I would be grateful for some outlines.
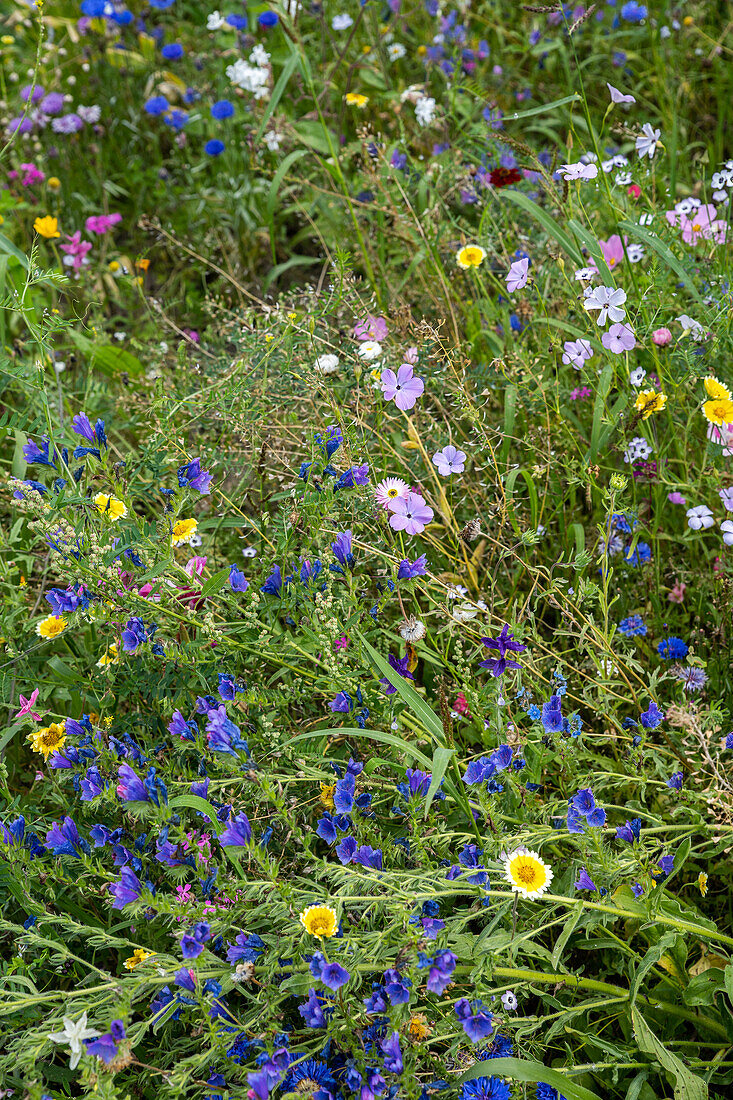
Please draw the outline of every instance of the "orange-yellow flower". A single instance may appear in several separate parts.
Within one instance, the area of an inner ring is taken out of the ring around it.
[[[33,228],[38,235],[48,239],[59,238],[61,234],[58,230],[58,221],[56,217],[50,216],[43,216],[35,219]]]
[[[667,400],[667,396],[662,393],[657,393],[654,389],[640,392],[635,402],[634,407],[641,412],[641,420],[647,420],[654,413],[659,412],[665,407]]]

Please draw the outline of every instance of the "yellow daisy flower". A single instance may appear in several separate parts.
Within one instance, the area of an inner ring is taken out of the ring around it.
[[[104,515],[109,521],[115,522],[127,515],[127,508],[123,502],[113,497],[99,493],[94,498],[94,503],[100,513]]]
[[[505,879],[512,887],[515,892],[525,899],[534,899],[540,897],[548,888],[553,878],[553,873],[551,869],[540,857],[537,852],[524,848],[518,848],[504,859]]]
[[[710,398],[721,398],[725,400],[730,400],[732,396],[730,390],[717,379],[713,376],[708,376],[704,378],[704,386],[707,393]]]
[[[331,938],[337,930],[338,924],[335,911],[331,907],[324,905],[314,905],[305,909],[300,915],[300,922],[308,933],[319,938]]]
[[[364,109],[367,105],[369,101],[369,96],[360,93],[348,92],[344,98],[347,105],[356,107],[359,109]]]
[[[37,217],[34,222],[33,228],[37,234],[47,239],[59,238],[61,234],[58,230],[58,218],[50,216]]]
[[[45,761],[51,753],[61,748],[65,742],[65,722],[59,723],[51,723],[48,727],[43,727],[28,735],[28,739],[31,743],[33,752],[43,754]]]
[[[101,656],[97,662],[97,667],[102,668],[114,663],[118,663],[119,657],[118,647],[116,643],[111,643]]]
[[[336,783],[328,784],[321,783],[320,803],[327,809],[332,811],[335,807],[334,802],[334,794],[336,786]]]
[[[459,267],[463,269],[468,269],[480,266],[485,257],[485,252],[479,245],[466,245],[457,252],[456,257],[456,261]]]
[[[659,412],[665,407],[667,400],[667,396],[662,393],[658,393],[654,390],[640,391],[633,407],[641,411],[641,419],[646,420],[650,418],[653,413]]]
[[[37,634],[42,638],[53,639],[60,635],[65,629],[68,624],[66,620],[61,616],[55,616],[51,615],[37,624],[35,629]]]
[[[156,953],[147,951],[139,948],[134,950],[133,955],[124,960],[124,967],[129,970],[133,970],[140,964],[144,962],[148,959],[154,957]]]
[[[196,532],[197,528],[197,521],[192,518],[189,519],[179,520],[174,524],[172,534],[172,545],[175,547],[187,543]]]
[[[699,889],[702,896],[705,897],[708,891],[708,875],[704,872],[700,872],[698,876],[697,883]]]
[[[727,424],[733,422],[733,400],[719,397],[705,402],[702,407],[703,414],[709,422],[715,425]]]
[[[47,181],[47,186],[54,190],[58,190],[61,186],[61,182],[59,178],[54,176],[50,176]]]

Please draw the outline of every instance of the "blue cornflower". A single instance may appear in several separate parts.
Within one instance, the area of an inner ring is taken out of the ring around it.
[[[171,43],[163,46],[161,52],[162,56],[167,60],[178,60],[184,56],[184,49],[182,45],[178,43]]]
[[[248,25],[248,19],[246,14],[231,13],[224,18],[227,25],[232,27],[233,29],[242,30],[246,29]]]
[[[619,632],[628,637],[639,636],[646,636],[647,632],[647,628],[640,615],[633,615],[623,619],[619,623]]]
[[[647,17],[648,11],[645,5],[636,3],[635,0],[630,0],[624,4],[620,11],[621,18],[629,22],[636,23],[640,23]]]
[[[216,102],[211,106],[210,110],[212,117],[218,120],[221,120],[232,117],[234,113],[234,107],[231,101],[224,99]]]
[[[215,157],[221,155],[225,149],[225,144],[218,139],[211,139],[204,145],[204,150],[207,155]]]
[[[275,26],[279,21],[279,17],[277,13],[273,11],[264,11],[258,17],[258,21],[259,25],[265,28],[270,28]]]
[[[657,651],[662,659],[678,659],[686,657],[688,652],[688,647],[684,640],[676,636],[670,636],[661,640],[657,647]]]
[[[641,541],[637,543],[636,548],[625,555],[625,561],[632,566],[636,567],[651,560],[651,549],[646,542]]]
[[[461,1100],[510,1100],[511,1096],[509,1085],[500,1078],[492,1076],[490,1077],[478,1077],[465,1083],[461,1090]]]

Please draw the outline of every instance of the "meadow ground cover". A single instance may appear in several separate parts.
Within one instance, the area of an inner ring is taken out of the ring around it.
[[[733,1091],[733,383],[731,266],[733,25],[727,3],[611,3],[565,8],[484,0],[202,5],[198,0],[15,0],[3,8],[0,165],[2,726],[0,734],[0,1096],[22,1098],[411,1100],[703,1100]]]

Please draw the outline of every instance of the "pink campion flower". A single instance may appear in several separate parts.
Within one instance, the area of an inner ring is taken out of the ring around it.
[[[107,233],[111,228],[122,220],[122,216],[119,212],[108,215],[104,214],[88,217],[85,223],[85,227],[88,232],[103,235]]]
[[[390,518],[390,526],[395,530],[403,530],[409,535],[422,533],[427,525],[433,518],[434,512],[426,503],[423,497],[417,494],[410,493],[406,498],[397,497],[390,502],[388,507],[393,514]]]
[[[200,337],[199,333],[195,330],[187,328],[183,328],[182,331],[185,337],[197,345],[200,341]]]
[[[335,640],[334,645],[334,649],[338,651],[339,650],[347,648],[349,643],[348,635],[341,635]]]
[[[505,278],[506,280],[508,292],[512,293],[525,287],[528,281],[529,259],[525,257],[512,263],[508,273]]]
[[[74,270],[78,270],[89,262],[86,254],[93,248],[91,242],[81,241],[81,232],[78,231],[72,235],[67,235],[67,239],[68,243],[59,245],[61,251],[65,253],[63,261],[64,265],[73,267]]]
[[[32,709],[35,704],[39,694],[39,689],[34,689],[29,700],[20,693],[19,698],[20,710],[13,716],[16,718],[21,716],[28,715],[35,721],[41,721],[41,715],[37,713]]]
[[[18,173],[8,173],[12,176],[18,175],[20,178],[20,182],[23,187],[30,187],[45,180],[45,174],[32,163],[23,163],[19,165]]]
[[[638,184],[630,184],[627,189],[627,194],[634,199],[638,199],[641,195],[641,189]]]
[[[384,369],[381,374],[381,386],[383,394],[386,400],[393,400],[396,406],[403,411],[413,408],[418,398],[424,391],[424,384],[422,380],[413,376],[413,367],[406,363],[400,366],[396,374],[389,368]]]
[[[195,556],[186,563],[184,570],[189,577],[193,578],[194,574],[201,576],[208,560],[206,556]]]
[[[433,455],[433,462],[436,466],[441,476],[447,477],[454,473],[462,473],[465,467],[466,455],[462,450],[457,449],[452,445],[446,445],[443,450]]]
[[[635,97],[630,94],[625,94],[607,82],[607,86],[609,90],[611,101],[615,104],[631,104],[636,103]]]
[[[603,346],[614,354],[620,354],[632,350],[636,345],[636,341],[634,333],[630,325],[617,323],[610,326],[609,330],[603,334],[601,339]]]
[[[672,338],[672,332],[667,328],[663,327],[654,331],[652,335],[652,340],[655,345],[660,346],[665,346],[671,342]]]
[[[668,600],[675,603],[682,604],[684,600],[686,591],[686,584],[683,582],[677,581],[668,594]]]
[[[388,333],[388,326],[385,318],[381,316],[377,317],[369,315],[364,320],[356,324],[353,330],[353,334],[358,341],[374,341],[379,342],[385,339]]]
[[[574,388],[570,394],[570,400],[583,400],[591,396],[592,392],[589,387],[583,387],[579,388]]]

